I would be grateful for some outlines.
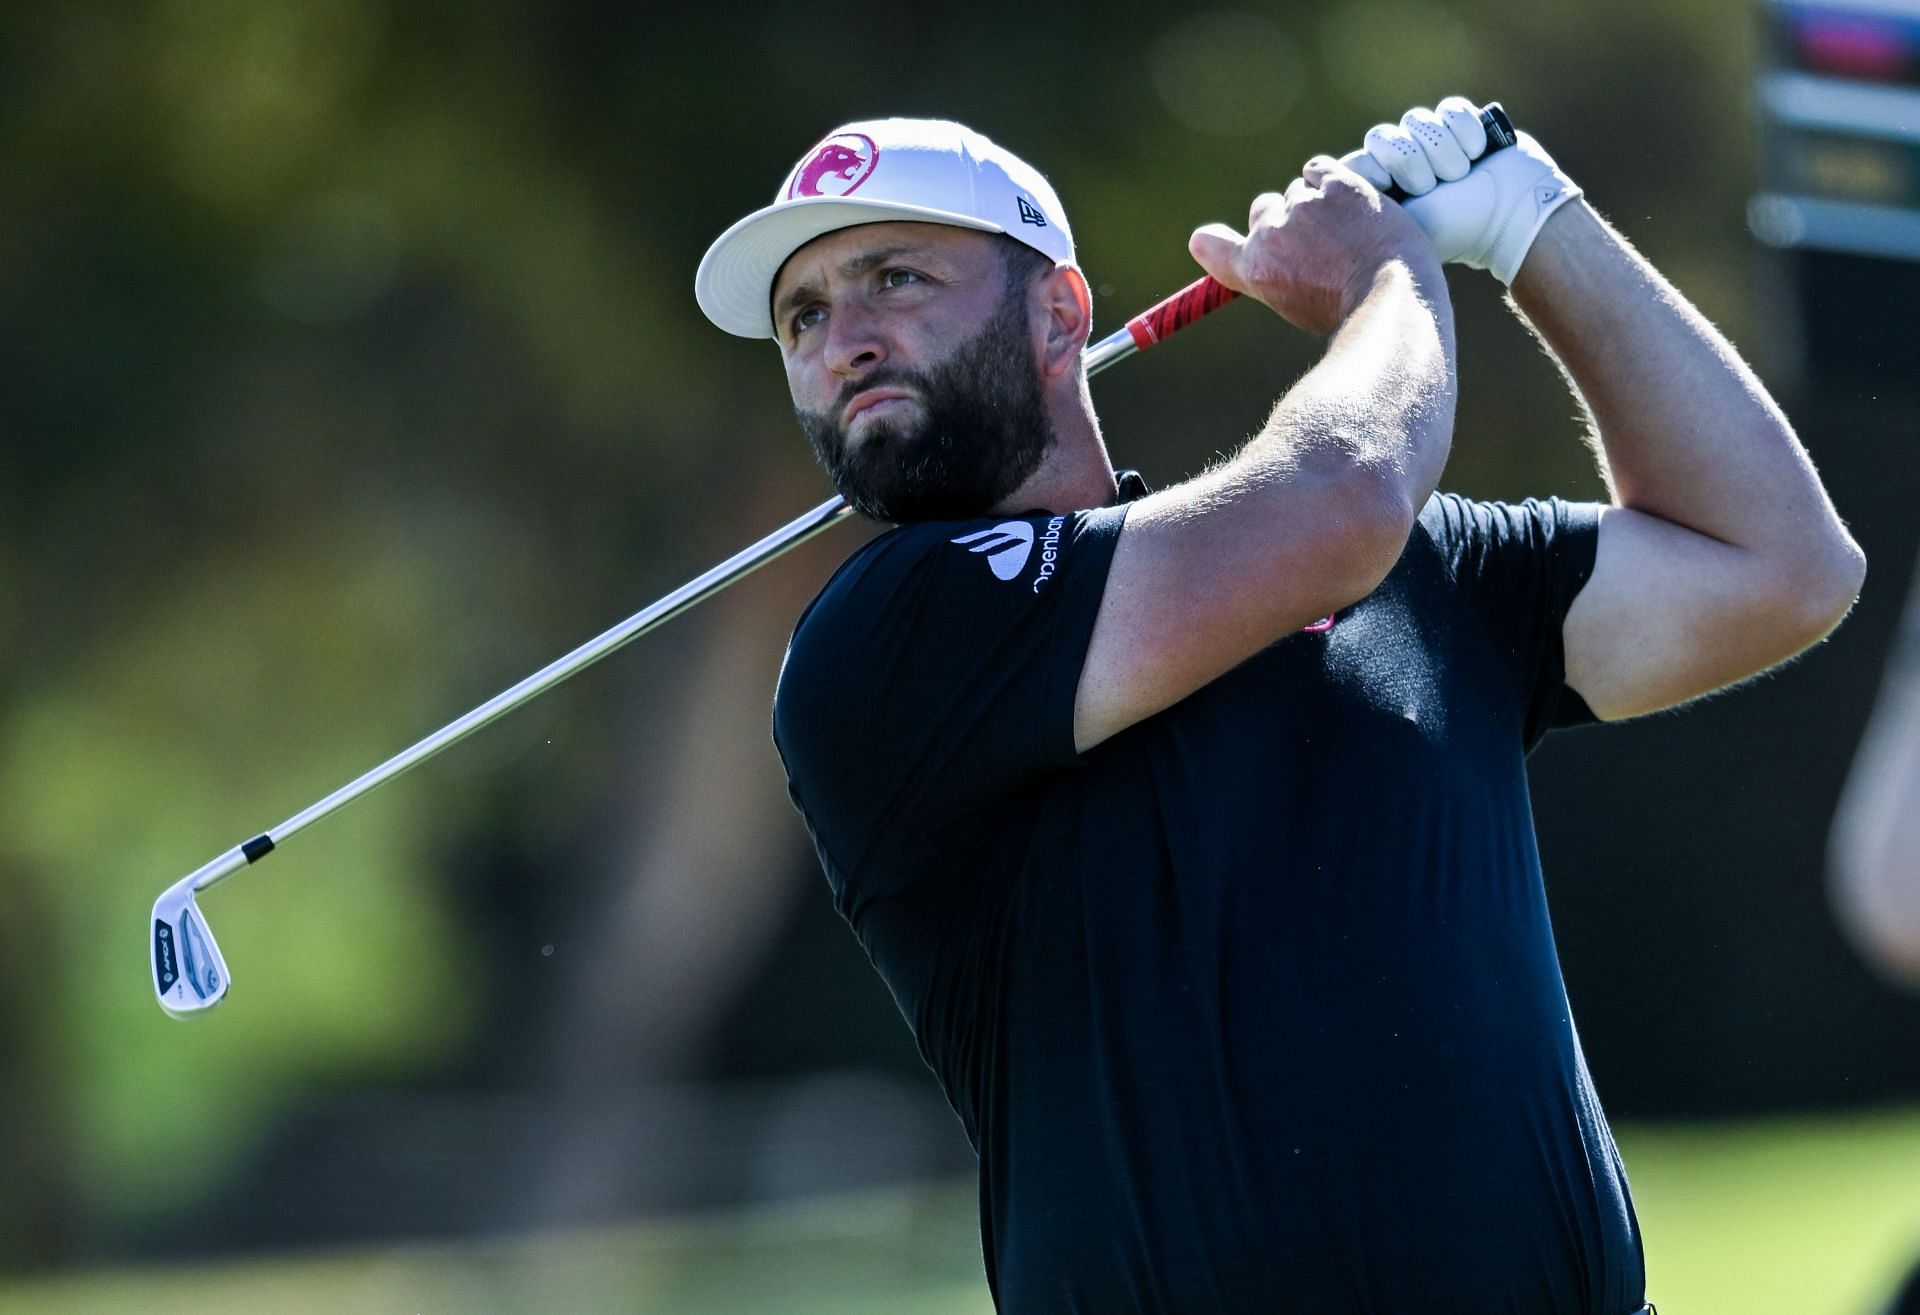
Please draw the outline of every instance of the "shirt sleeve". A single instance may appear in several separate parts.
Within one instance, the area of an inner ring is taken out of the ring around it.
[[[1590,577],[1596,556],[1601,507],[1597,504],[1530,499],[1518,504],[1478,501],[1443,493],[1431,498],[1421,517],[1439,545],[1455,582],[1478,615],[1511,672],[1516,694],[1524,706],[1524,742],[1529,751],[1551,729],[1590,723],[1597,719],[1578,694],[1565,685],[1563,622],[1573,601]]]
[[[1081,670],[1126,508],[1116,507],[1065,515],[1038,514],[996,521],[928,523],[902,527],[874,541],[841,568],[795,627],[775,696],[774,737],[786,768],[789,786],[844,906],[856,897],[896,893],[965,852],[982,814],[1043,773],[1076,764],[1072,716]]]

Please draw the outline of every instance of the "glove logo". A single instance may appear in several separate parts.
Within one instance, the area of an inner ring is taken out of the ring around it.
[[[1023,521],[1007,521],[990,528],[954,538],[950,542],[956,545],[969,546],[969,552],[988,554],[988,563],[995,577],[1003,581],[1013,580],[1023,570],[1029,559],[1034,536],[1033,526]]]
[[[875,169],[879,152],[872,139],[861,133],[842,133],[825,139],[796,169],[787,191],[787,199],[824,196],[847,196],[862,185]]]

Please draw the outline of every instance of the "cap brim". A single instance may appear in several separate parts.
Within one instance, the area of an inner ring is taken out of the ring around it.
[[[706,252],[696,273],[695,293],[702,311],[724,331],[748,338],[776,337],[770,305],[773,282],[779,270],[798,248],[823,234],[858,225],[879,222],[931,222],[1002,234],[1004,227],[974,217],[928,207],[836,197],[818,197],[778,203],[746,216],[723,233]]]

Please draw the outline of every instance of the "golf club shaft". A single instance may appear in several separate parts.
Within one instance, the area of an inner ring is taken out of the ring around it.
[[[600,635],[577,648],[268,831],[219,856],[191,874],[194,891],[206,889],[261,858],[296,833],[438,753],[766,564],[844,518],[852,509],[837,496],[792,521]],[[1122,328],[1083,350],[1083,367],[1089,376],[1178,332],[1239,295],[1208,276],[1204,276],[1128,321]],[[1498,103],[1491,103],[1480,112],[1491,153],[1514,143],[1514,127]]]
[[[735,582],[846,517],[852,509],[837,495],[724,561],[600,635],[592,639],[273,828],[214,859],[193,874],[195,891],[206,889],[261,858],[296,833],[424,761]],[[1236,296],[1207,276],[1135,317],[1119,330],[1085,349],[1082,362],[1089,376],[1179,330]]]

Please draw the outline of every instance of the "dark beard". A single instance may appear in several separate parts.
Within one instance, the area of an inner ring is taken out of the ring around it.
[[[818,460],[843,498],[861,515],[883,522],[968,519],[986,514],[1020,487],[1038,468],[1055,440],[1030,342],[1025,288],[1010,288],[989,323],[945,360],[923,371],[885,364],[843,386],[830,411],[795,410]],[[912,387],[926,418],[910,428],[884,420],[871,421],[857,450],[849,450],[846,433],[837,420],[852,397],[867,389],[886,385]]]

